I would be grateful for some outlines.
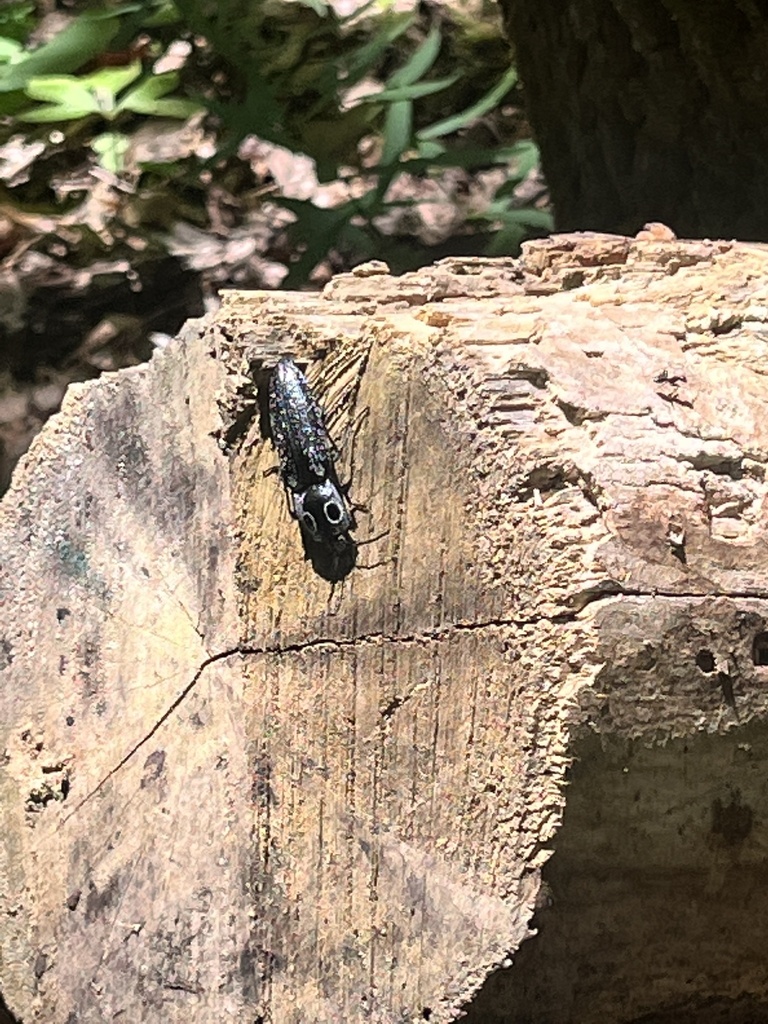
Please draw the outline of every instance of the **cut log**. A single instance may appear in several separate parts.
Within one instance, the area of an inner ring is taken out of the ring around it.
[[[21,464],[0,509],[0,806],[0,991],[13,1020],[48,1024],[266,1022],[523,1022],[690,1019],[703,1006],[726,1022],[768,1013],[767,920],[759,911],[767,869],[768,574],[766,567],[768,308],[768,250],[754,245],[566,235],[527,245],[522,260],[451,260],[397,280],[375,264],[334,280],[323,295],[231,292],[215,317],[188,325],[179,341],[143,366],[74,387]],[[301,362],[322,401],[359,514],[359,566],[332,586],[306,560],[263,434],[263,382],[282,353]]]

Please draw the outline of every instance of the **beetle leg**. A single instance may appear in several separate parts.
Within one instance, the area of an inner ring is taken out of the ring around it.
[[[291,518],[298,519],[298,516],[295,509],[295,502],[293,492],[286,486],[284,489],[287,503],[288,511]]]
[[[375,542],[387,536],[391,532],[388,530],[386,530],[372,537],[362,540],[356,542],[358,547],[364,546]]]

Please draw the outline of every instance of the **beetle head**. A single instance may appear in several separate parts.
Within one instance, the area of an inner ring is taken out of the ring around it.
[[[344,497],[334,482],[327,478],[320,483],[313,484],[304,491],[294,495],[294,508],[296,516],[305,531],[314,542],[328,545],[340,551],[353,543],[348,533],[356,526]]]

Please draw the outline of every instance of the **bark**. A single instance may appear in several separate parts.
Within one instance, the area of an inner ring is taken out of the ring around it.
[[[0,991],[14,1019],[45,1024],[377,1021],[580,1022],[681,1019],[700,1010],[734,1022],[766,1015],[768,918],[755,910],[766,884],[768,603],[765,550],[768,250],[748,245],[569,236],[528,244],[521,260],[452,260],[395,280],[373,264],[334,280],[323,295],[231,292],[214,318],[188,325],[181,340],[145,365],[74,387],[21,463],[0,511],[0,805]],[[279,354],[289,352],[308,363],[360,503],[361,566],[334,588],[311,571],[262,438],[257,387]]]
[[[636,232],[647,220],[668,222],[679,235],[768,239],[768,179],[764,161],[768,138],[768,92],[765,87],[765,52],[768,39],[768,5],[762,0],[702,4],[696,0],[589,0],[575,4],[542,4],[526,0],[500,0],[509,36],[514,40],[530,117],[539,142],[559,228]]]

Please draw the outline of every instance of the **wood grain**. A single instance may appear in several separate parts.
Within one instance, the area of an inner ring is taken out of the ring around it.
[[[371,267],[334,280],[323,295],[229,292],[216,316],[188,325],[178,342],[147,365],[74,388],[21,465],[0,510],[0,804],[0,991],[11,1012],[26,1022],[366,1022],[481,1020],[600,1020],[672,1006],[694,961],[677,954],[655,988],[643,974],[643,954],[626,941],[630,992],[566,971],[566,961],[594,957],[597,912],[574,945],[531,937],[549,913],[548,936],[565,936],[573,918],[543,901],[542,875],[561,879],[594,833],[589,810],[602,804],[615,825],[629,796],[609,788],[608,750],[651,750],[655,795],[646,797],[657,857],[673,827],[660,794],[680,767],[664,746],[706,736],[730,749],[746,729],[759,752],[768,705],[759,642],[768,622],[765,513],[767,493],[768,251],[757,246],[586,235],[530,242],[521,260],[453,259],[399,279]],[[257,385],[280,353],[299,357],[323,400],[359,515],[360,567],[335,588],[311,573],[260,430]],[[730,969],[729,997],[768,998],[765,983],[739,973],[739,953],[751,935],[733,930],[699,970],[696,995],[714,999]],[[732,806],[735,764],[719,747],[717,778],[689,797],[691,817]],[[765,787],[751,787],[749,843],[765,849]],[[548,949],[553,1007],[529,985],[538,948]],[[618,921],[631,887],[619,881],[604,914]],[[699,866],[720,855],[705,834],[695,849]],[[642,856],[633,870],[633,894],[644,886]]]

